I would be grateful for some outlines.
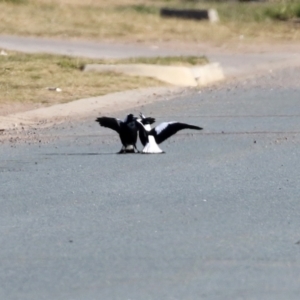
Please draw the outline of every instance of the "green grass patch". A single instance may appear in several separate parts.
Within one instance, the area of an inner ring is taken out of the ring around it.
[[[143,58],[133,58],[121,60],[120,59],[118,63],[122,63],[141,64],[147,64],[168,65],[185,65],[190,66],[207,64],[208,63],[208,59],[204,56],[169,56],[167,57],[155,57]]]
[[[18,5],[21,4],[25,4],[29,2],[26,0],[0,0],[0,3],[6,3]]]
[[[144,15],[153,14],[151,15],[159,14],[159,8],[156,6],[144,5],[140,4],[138,5],[124,5],[116,7],[115,10],[120,12],[125,11],[130,11],[135,12],[139,14],[146,14]]]
[[[300,17],[300,5],[299,0],[277,0],[262,2],[257,2],[247,1],[243,2],[216,0],[212,1],[206,0],[201,1],[193,0],[183,0],[181,1],[172,1],[169,7],[192,9],[206,9],[213,8],[217,10],[222,21],[227,22],[239,22],[243,23],[252,22],[268,22],[270,19],[275,21],[278,20],[286,20],[297,17]]]
[[[97,63],[102,64],[148,64],[163,65],[167,65],[190,66],[207,64],[209,62],[206,56],[166,56],[168,57],[159,56],[157,57],[141,57],[133,58],[119,59],[115,59],[97,60]]]
[[[295,18],[300,18],[300,3],[286,3],[288,4],[275,5],[271,7],[266,8],[264,12],[266,17],[270,18],[274,20],[280,20],[284,21]]]

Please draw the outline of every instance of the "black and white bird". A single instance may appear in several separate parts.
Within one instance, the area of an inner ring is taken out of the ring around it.
[[[151,124],[155,123],[154,122],[152,123],[147,120],[151,120],[152,119],[148,117],[146,118],[141,112],[140,114],[140,119],[136,119],[140,121],[141,121],[142,125],[144,125],[144,128],[141,127],[139,123],[138,125],[139,129],[139,137],[141,142],[143,146],[145,146],[147,142],[147,138],[148,134],[147,132],[151,131]]]
[[[186,129],[202,130],[203,128],[196,126],[188,124],[175,121],[168,122],[164,122],[155,127],[151,129],[150,124],[143,124],[141,120],[147,118],[142,114],[140,114],[141,119],[137,119],[136,121],[138,125],[139,131],[139,135],[141,142],[144,147],[141,153],[164,153],[164,151],[160,149],[158,145],[176,133],[181,130]]]
[[[135,149],[138,153],[139,152],[136,146],[137,139],[138,133],[137,118],[133,114],[129,114],[123,121],[117,118],[103,117],[98,118],[94,121],[98,122],[101,126],[109,128],[117,132],[119,135],[122,145],[123,145],[121,149],[118,153],[135,153]],[[141,124],[152,124],[155,122],[155,118],[150,117],[143,120],[140,120]]]

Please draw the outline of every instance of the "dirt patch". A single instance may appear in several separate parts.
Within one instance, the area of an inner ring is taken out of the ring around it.
[[[36,109],[42,106],[43,105],[31,103],[5,103],[0,105],[0,116],[6,116],[12,114],[24,112],[31,110]]]

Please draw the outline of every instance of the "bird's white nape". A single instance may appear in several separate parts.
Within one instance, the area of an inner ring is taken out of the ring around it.
[[[151,129],[151,125],[149,124],[145,124],[144,127],[146,131],[150,131]]]

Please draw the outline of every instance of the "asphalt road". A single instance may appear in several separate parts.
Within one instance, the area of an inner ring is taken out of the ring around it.
[[[300,69],[295,68],[266,74],[259,78],[221,84],[215,87],[187,93],[174,100],[155,103],[132,111],[137,114],[141,108],[145,114],[157,117],[157,121],[178,120],[205,127],[204,132],[183,131],[160,145],[167,154],[153,155],[115,155],[121,146],[114,132],[98,126],[94,121],[95,115],[82,122],[61,125],[44,132],[37,132],[41,139],[40,143],[2,143],[0,150],[0,255],[1,259],[0,278],[0,299],[40,300],[141,299],[159,300],[218,299],[281,299],[298,300],[300,292],[300,217],[300,166],[300,122],[299,87]],[[130,111],[124,111],[115,116],[122,117]],[[50,143],[46,135],[54,139]]]

